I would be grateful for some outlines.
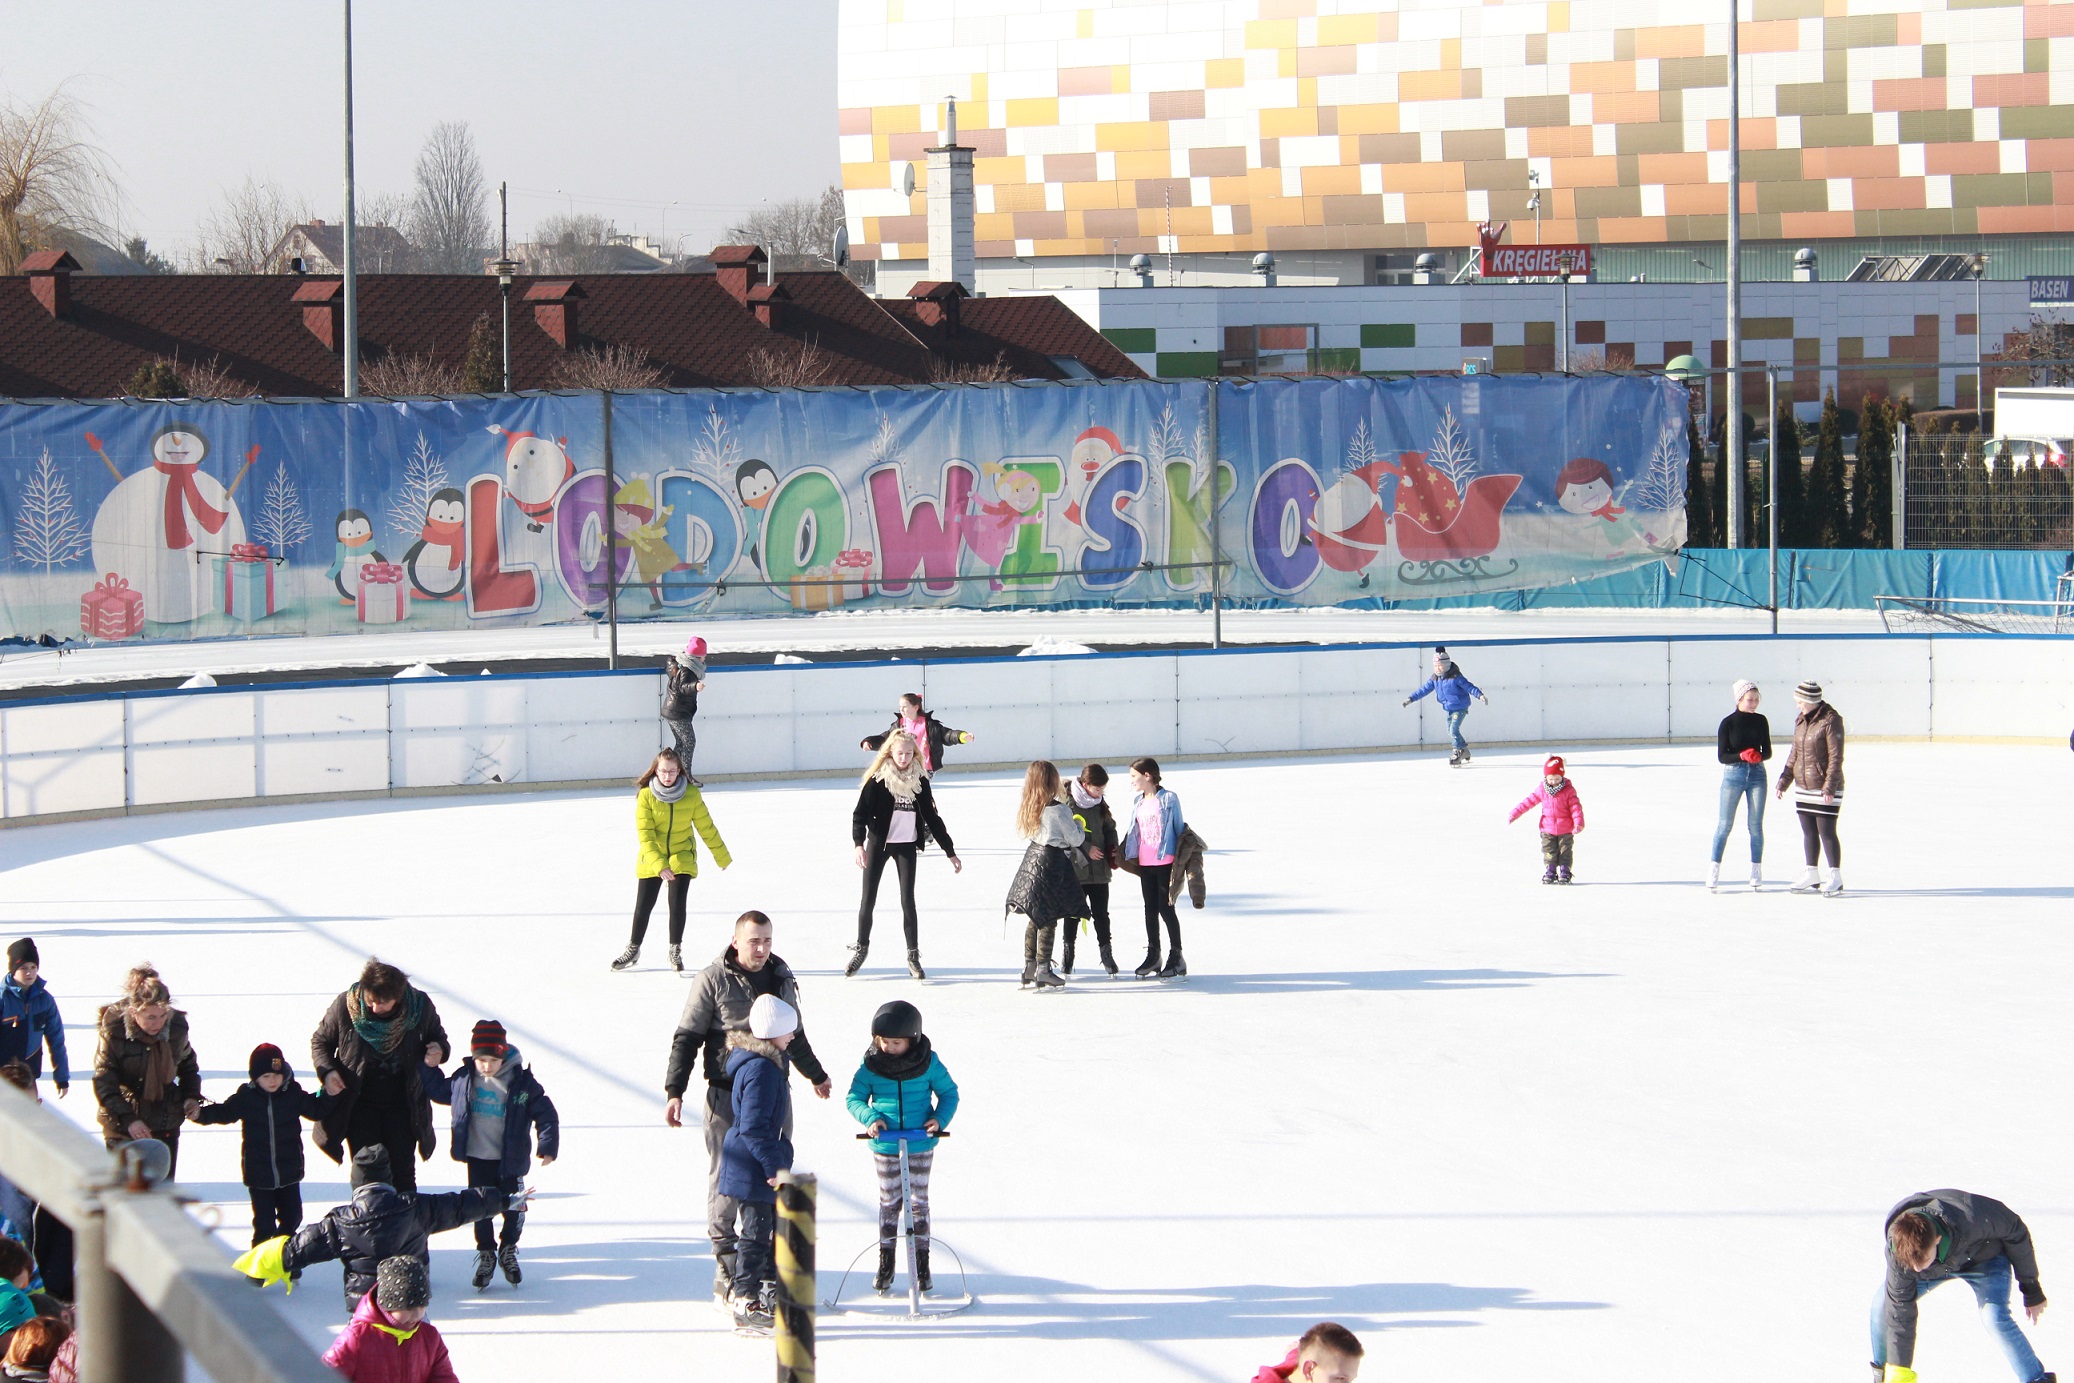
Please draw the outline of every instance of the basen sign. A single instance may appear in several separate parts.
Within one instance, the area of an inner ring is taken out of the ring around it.
[[[1508,223],[1484,224],[1479,226],[1481,255],[1480,276],[1484,278],[1557,277],[1589,274],[1591,270],[1591,246],[1583,244],[1500,245],[1498,241],[1506,231]]]

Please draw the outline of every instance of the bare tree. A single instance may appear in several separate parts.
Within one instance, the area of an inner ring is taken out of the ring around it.
[[[138,367],[123,392],[134,397],[167,398],[237,398],[255,396],[261,391],[223,365],[219,356],[211,356],[206,362],[184,361],[176,354],[170,357],[158,357]]]
[[[371,362],[363,363],[360,374],[360,384],[363,391],[372,395],[392,397],[459,393],[463,391],[462,372],[460,368],[439,360],[429,352],[423,356],[398,353],[386,354]]]
[[[929,375],[931,382],[942,383],[987,382],[1009,382],[1027,377],[1010,364],[1003,350],[991,362],[981,363],[952,362],[939,357],[932,358]]]
[[[553,378],[554,388],[629,390],[659,388],[666,382],[666,371],[650,362],[645,353],[631,346],[609,345],[571,352],[558,363]]]
[[[832,185],[816,196],[764,203],[724,230],[728,243],[755,244],[762,248],[780,270],[827,267],[835,230],[845,220],[840,186]]]
[[[0,275],[16,274],[23,258],[68,232],[92,235],[100,232],[114,194],[106,158],[94,144],[80,108],[62,86],[31,107],[0,101]]]
[[[609,241],[613,228],[603,217],[592,214],[547,216],[536,225],[532,270],[534,274],[580,274],[608,272],[613,262]]]
[[[828,383],[835,373],[835,360],[812,340],[799,343],[798,349],[761,348],[751,353],[747,360],[750,383],[764,387],[806,387]]]
[[[442,122],[434,127],[418,155],[408,223],[419,267],[431,273],[481,273],[481,259],[492,238],[487,185],[470,128],[466,122]]]
[[[220,204],[202,219],[199,241],[190,256],[190,268],[196,272],[255,274],[264,272],[272,252],[290,227],[312,219],[306,201],[290,194],[272,180],[248,176],[239,188],[226,191]]]

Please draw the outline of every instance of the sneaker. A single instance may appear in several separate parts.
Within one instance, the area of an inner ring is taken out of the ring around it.
[[[848,947],[852,954],[844,969],[844,977],[854,977],[862,968],[868,954],[868,945],[859,944]]]
[[[473,1288],[478,1291],[486,1290],[492,1280],[496,1265],[496,1255],[492,1250],[480,1249],[476,1252],[474,1269],[471,1281]]]
[[[681,945],[673,944],[669,947],[668,956],[669,962],[674,971],[681,975],[684,969],[681,949]]]
[[[497,1258],[503,1274],[508,1283],[515,1286],[521,1283],[522,1277],[516,1245],[506,1245],[500,1248]]]
[[[640,949],[638,945],[629,945],[611,964],[611,969],[615,971],[623,971],[632,968],[638,960]]]

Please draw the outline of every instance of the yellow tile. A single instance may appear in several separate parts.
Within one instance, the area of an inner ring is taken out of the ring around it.
[[[1115,175],[1118,181],[1130,181],[1138,179],[1165,179],[1173,176],[1173,156],[1170,150],[1162,149],[1124,151],[1117,153],[1115,161]]]
[[[1297,54],[1293,48],[1285,48],[1278,51],[1278,76],[1285,78],[1297,76]]]
[[[1058,97],[1011,99],[1006,102],[1006,122],[1009,127],[1050,126],[1059,124]]]
[[[1304,203],[1302,198],[1276,197],[1255,201],[1252,206],[1252,217],[1255,227],[1302,225],[1304,215]]]
[[[1121,64],[1112,66],[1112,80],[1111,89],[1112,93],[1126,93],[1132,90],[1131,81],[1131,71],[1128,64]]]
[[[1207,236],[1214,233],[1214,221],[1212,208],[1206,207],[1178,207],[1173,210],[1173,233],[1180,236]]]
[[[1063,185],[1064,207],[1071,211],[1098,209],[1115,209],[1118,204],[1118,185],[1113,182],[1072,182]]]
[[[1356,166],[1314,166],[1301,169],[1301,189],[1307,197],[1362,194],[1361,169]]]
[[[874,107],[872,111],[872,131],[876,135],[919,131],[922,127],[919,107],[912,105]]]
[[[1372,13],[1318,17],[1318,46],[1331,46],[1376,42],[1379,38],[1378,16]]]
[[[864,238],[867,242],[875,242],[880,239],[879,224],[881,218],[868,216],[863,218]]]
[[[1441,41],[1441,68],[1455,71],[1461,67],[1461,40],[1457,38],[1448,38]]]
[[[1400,129],[1397,106],[1391,102],[1374,104],[1344,105],[1338,108],[1338,131],[1343,134],[1399,133]]]
[[[1408,101],[1456,100],[1461,98],[1461,73],[1456,70],[1406,72],[1399,75],[1399,91],[1401,99]]]
[[[988,99],[988,74],[983,72],[972,74],[970,100],[975,103],[985,103]]]
[[[1313,77],[1298,79],[1298,105],[1302,107],[1314,107],[1318,106],[1317,95],[1317,79]]]
[[[1027,173],[1027,160],[1021,156],[992,158],[974,158],[975,183],[1002,185],[1023,183]]]
[[[890,184],[890,172],[884,163],[873,162],[869,163],[846,163],[841,166],[841,184],[846,190],[884,188]]]
[[[1260,130],[1262,138],[1272,138],[1315,135],[1317,131],[1317,112],[1315,107],[1263,109],[1259,114]]]
[[[1548,6],[1546,29],[1550,33],[1568,32],[1570,28],[1570,7],[1569,0],[1551,0]]]
[[[1297,41],[1297,20],[1252,20],[1245,23],[1244,32],[1244,43],[1247,48],[1267,49],[1271,48],[1292,49]]]
[[[1046,190],[1044,184],[1013,184],[1009,185],[996,185],[994,191],[994,205],[996,212],[1041,211],[1046,210]]]
[[[1010,240],[1014,238],[1013,215],[1004,212],[975,215],[975,237],[980,240]]]
[[[1250,188],[1249,197],[1232,199],[1235,206],[1249,201],[1256,204],[1264,200],[1273,200],[1282,197],[1281,170],[1273,168],[1250,169],[1247,178]]]
[[[1301,199],[1304,218],[1303,225],[1321,225],[1325,224],[1324,207],[1324,198],[1316,196],[1307,196]]]
[[[1097,151],[1111,151],[1161,149],[1168,147],[1168,138],[1166,122],[1119,122],[1096,126]]]
[[[1076,37],[1085,39],[1094,37],[1093,14],[1092,9],[1082,9],[1077,15]]]
[[[874,145],[874,157],[877,161],[884,162],[890,160],[890,135],[881,133],[873,135]]]
[[[1206,86],[1215,89],[1244,87],[1245,83],[1244,58],[1227,59],[1213,59],[1206,62]]]

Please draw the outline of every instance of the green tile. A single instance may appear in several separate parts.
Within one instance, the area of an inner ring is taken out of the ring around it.
[[[1361,329],[1361,347],[1371,349],[1407,349],[1416,347],[1416,325],[1412,323],[1387,323],[1383,324],[1364,324]]]
[[[2074,138],[2074,106],[2060,105],[2039,107],[2003,108],[2000,115],[2000,137],[2004,139]]]
[[[1335,348],[1318,348],[1314,350],[1312,368],[1320,373],[1358,373],[1361,368],[1360,349],[1351,347]]]
[[[1216,351],[1196,351],[1192,352],[1157,352],[1154,373],[1157,377],[1167,378],[1198,377],[1216,376],[1219,366],[1219,357]]]
[[[1102,330],[1101,334],[1120,350],[1128,354],[1151,354],[1157,351],[1157,329],[1149,327],[1127,328],[1117,327]]]

